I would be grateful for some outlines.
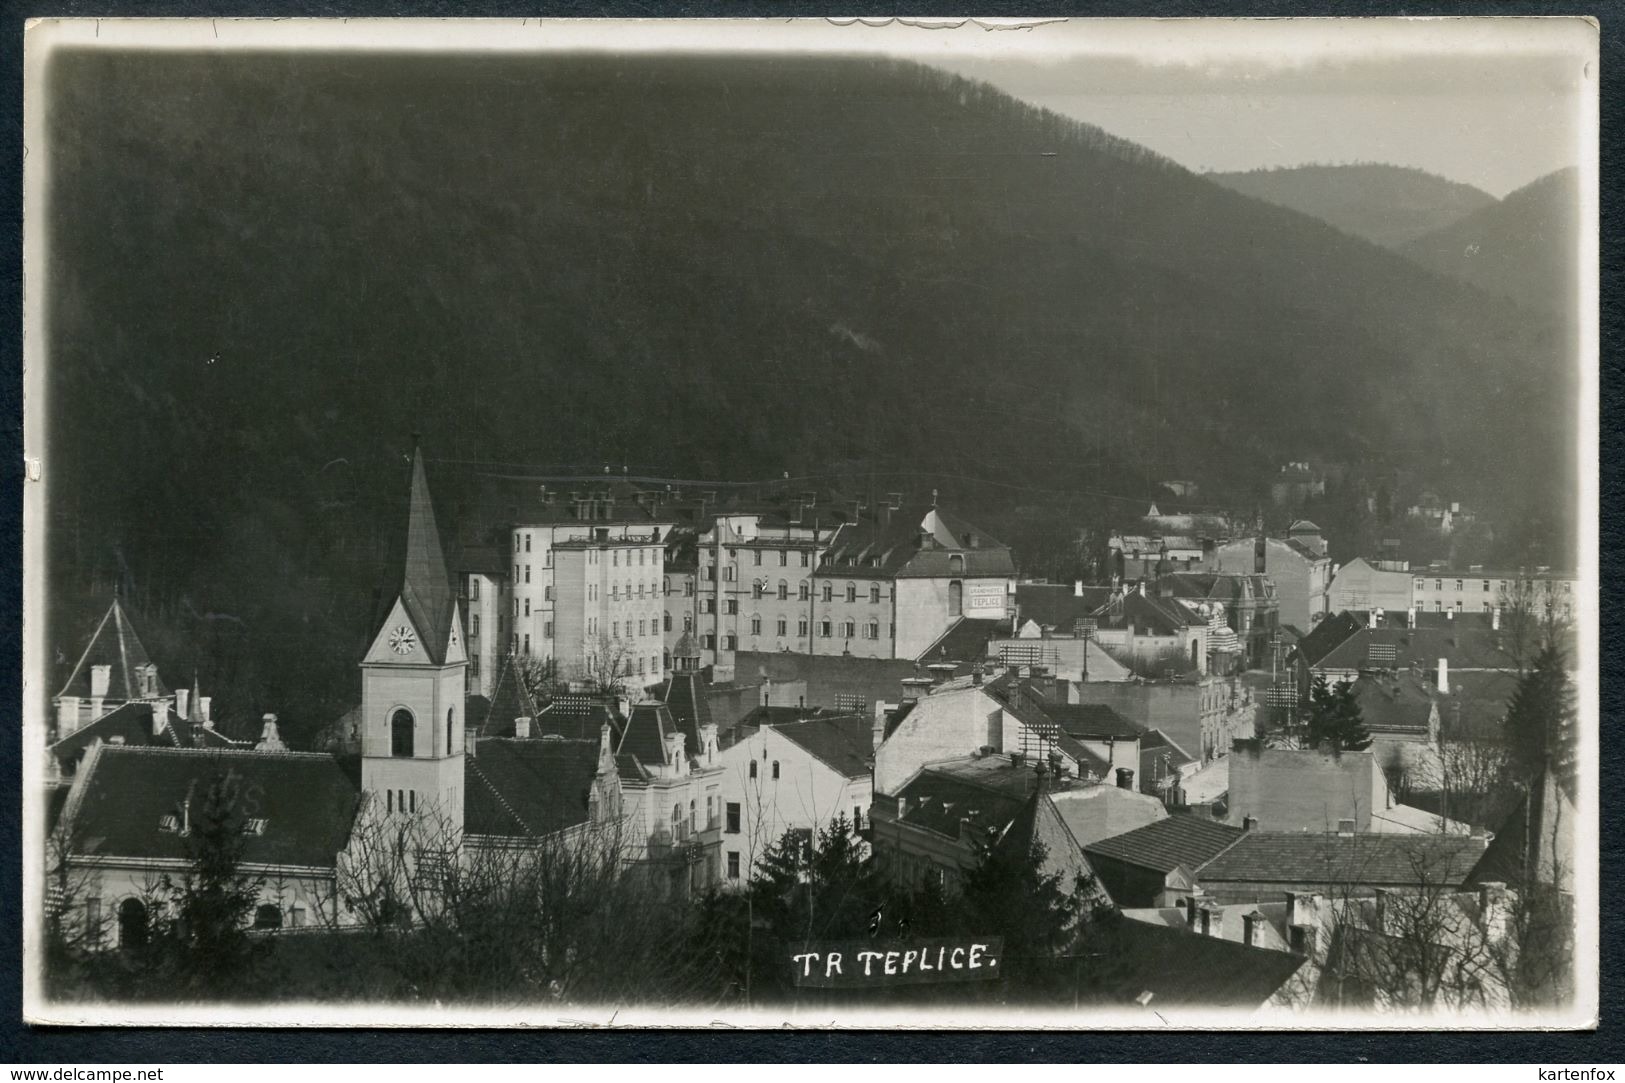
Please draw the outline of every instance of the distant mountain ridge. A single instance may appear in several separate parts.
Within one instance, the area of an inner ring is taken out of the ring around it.
[[[1419,169],[1382,164],[1316,165],[1204,174],[1211,180],[1235,191],[1320,219],[1343,231],[1389,248],[1396,248],[1445,227],[1495,203],[1494,197],[1471,185],[1446,179]]]
[[[1460,220],[1403,245],[1401,251],[1416,262],[1435,271],[1465,280],[1484,290],[1548,312],[1572,310],[1578,285],[1579,174],[1571,167],[1549,174]]]

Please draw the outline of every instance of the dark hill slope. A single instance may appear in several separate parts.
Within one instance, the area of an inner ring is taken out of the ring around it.
[[[1345,232],[1393,249],[1450,224],[1496,202],[1492,196],[1470,185],[1452,181],[1418,169],[1381,164],[1317,165],[1238,172],[1206,174],[1207,178],[1230,189],[1317,218]]]
[[[1573,307],[1576,289],[1579,218],[1578,172],[1567,168],[1545,176],[1453,224],[1408,243],[1401,251],[1425,267],[1466,280],[1482,289],[1552,313]]]
[[[396,527],[400,455],[417,429],[436,458],[542,463],[623,462],[673,473],[768,477],[838,464],[1100,489],[1195,462],[1217,481],[1253,478],[1291,447],[1455,465],[1487,492],[1551,494],[1565,390],[1552,332],[1472,290],[1307,218],[1238,195],[1098,131],[1029,108],[983,86],[909,64],[834,59],[231,57],[60,54],[53,62],[50,324],[55,596],[95,586],[89,568],[118,574],[196,645],[204,613],[240,659],[225,678],[268,687],[266,710],[307,691],[307,671],[255,643],[341,670],[360,648],[323,641],[336,621],[365,622],[351,594],[382,558],[381,530]]]

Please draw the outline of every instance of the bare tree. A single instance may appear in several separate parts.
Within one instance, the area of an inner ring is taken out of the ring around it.
[[[633,655],[630,641],[601,634],[588,644],[581,665],[582,676],[592,691],[620,695],[629,693],[633,674]]]

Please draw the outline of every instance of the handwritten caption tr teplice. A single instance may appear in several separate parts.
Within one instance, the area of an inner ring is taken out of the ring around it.
[[[892,942],[882,941],[855,941],[805,944],[790,949],[794,984],[801,987],[850,988],[998,979],[1001,975],[1002,938],[925,939]]]

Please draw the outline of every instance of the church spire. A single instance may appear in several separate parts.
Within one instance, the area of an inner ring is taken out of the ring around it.
[[[414,446],[407,532],[406,555],[401,590],[401,599],[423,639],[425,649],[434,663],[444,661],[453,616],[453,597],[440,537],[436,524],[420,446]]]

